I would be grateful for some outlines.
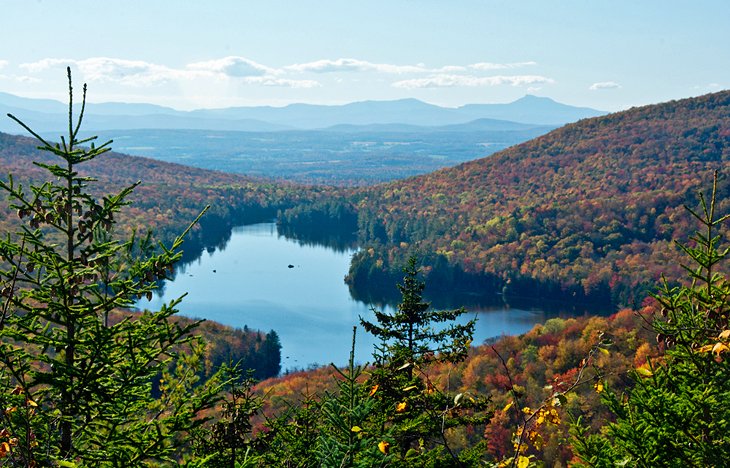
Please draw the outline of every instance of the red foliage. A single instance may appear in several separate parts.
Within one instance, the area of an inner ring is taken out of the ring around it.
[[[386,259],[382,268],[398,265],[397,259],[406,257],[401,241],[424,252],[439,252],[449,263],[467,272],[516,279],[523,278],[555,285],[565,292],[611,295],[617,303],[632,304],[640,302],[646,294],[640,287],[655,283],[662,273],[671,281],[684,277],[672,240],[685,239],[693,232],[682,204],[695,198],[696,190],[707,186],[713,169],[729,169],[730,155],[730,90],[715,94],[639,108],[571,124],[543,136],[485,158],[426,175],[368,189],[361,193],[360,224],[384,246],[377,257]],[[721,212],[728,212],[730,183],[721,180]]]
[[[501,411],[496,411],[491,421],[486,427],[484,431],[484,437],[487,441],[488,452],[497,460],[501,460],[509,457],[513,452],[512,433],[511,420]]]

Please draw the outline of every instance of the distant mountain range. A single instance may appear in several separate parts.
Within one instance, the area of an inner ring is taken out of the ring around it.
[[[149,104],[121,103],[87,104],[85,126],[86,130],[173,129],[219,130],[262,132],[289,130],[331,129],[339,132],[379,131],[430,131],[432,127],[452,126],[446,131],[463,131],[455,126],[468,124],[468,131],[483,129],[491,131],[518,130],[538,126],[557,126],[589,117],[601,116],[606,113],[594,109],[565,105],[548,98],[528,95],[509,104],[472,104],[454,108],[441,107],[413,99],[386,101],[366,101],[340,105],[293,104],[283,107],[238,107],[185,111]],[[13,113],[39,132],[54,132],[62,129],[67,109],[66,104],[54,100],[25,98],[0,92],[0,110],[3,114]],[[0,132],[21,133],[16,124],[8,119],[0,119]]]

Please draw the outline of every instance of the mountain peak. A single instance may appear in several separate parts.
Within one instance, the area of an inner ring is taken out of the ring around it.
[[[521,103],[535,103],[539,102],[546,103],[548,102],[553,103],[557,103],[557,101],[547,97],[538,96],[530,94],[526,94],[526,95],[512,102],[512,104]]]

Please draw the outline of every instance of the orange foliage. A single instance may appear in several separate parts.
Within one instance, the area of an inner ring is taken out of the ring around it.
[[[520,291],[527,295],[586,296],[611,300],[616,304],[634,304],[643,299],[647,285],[654,284],[662,273],[670,280],[684,278],[673,241],[688,238],[693,231],[682,205],[695,197],[696,190],[706,186],[714,169],[728,169],[730,158],[730,126],[730,90],[694,98],[638,108],[571,124],[543,136],[485,158],[422,176],[364,190],[359,195],[361,237],[381,250],[382,269],[397,268],[398,259],[407,257],[409,249],[415,248],[422,252],[439,253],[447,264],[468,273],[506,279],[531,281]],[[726,212],[730,203],[728,179],[721,181],[720,211]],[[369,261],[357,258],[365,263],[360,272],[369,272]],[[535,291],[535,285],[554,285]]]
[[[465,362],[458,365],[436,364],[424,370],[438,387],[455,392],[475,393],[491,396],[495,413],[493,418],[481,433],[459,434],[472,444],[486,437],[490,453],[497,459],[513,453],[512,436],[517,424],[515,409],[507,406],[512,400],[511,389],[519,391],[524,407],[539,408],[541,402],[555,391],[564,390],[574,382],[582,361],[597,342],[600,332],[613,343],[608,349],[609,355],[596,353],[595,362],[605,374],[600,386],[608,385],[615,389],[625,385],[624,372],[635,367],[634,362],[647,354],[658,352],[651,332],[642,328],[643,320],[634,312],[626,309],[609,317],[588,317],[573,319],[554,318],[521,336],[507,336],[496,341],[493,345],[506,360],[509,377],[489,344],[472,348]],[[565,407],[549,409],[553,424],[540,426],[533,436],[539,435],[543,449],[540,453],[531,448],[530,454],[541,456],[549,467],[561,462],[564,466],[572,457],[570,446],[565,443],[568,429],[564,412],[569,410],[575,417],[583,412],[600,413],[602,409],[597,391],[597,382],[590,381],[576,389],[581,398],[569,394]],[[291,404],[302,400],[305,395],[322,396],[326,390],[334,390],[333,372],[329,366],[305,372],[298,372],[278,378],[264,381],[257,385],[257,391],[265,396],[266,414],[271,415],[284,410]],[[559,420],[555,417],[554,410],[560,414]],[[510,377],[515,386],[511,388]]]

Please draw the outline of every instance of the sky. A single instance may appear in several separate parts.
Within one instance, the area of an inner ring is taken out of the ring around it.
[[[87,82],[89,102],[147,102],[183,110],[256,105],[282,106],[293,103],[339,104],[357,101],[414,98],[451,108],[470,103],[506,103],[528,94],[549,97],[563,103],[610,111],[704,94],[730,88],[730,3],[726,0],[533,0],[367,0],[145,0],[0,0],[0,91],[27,97],[66,100],[66,67],[71,66],[75,83]]]

